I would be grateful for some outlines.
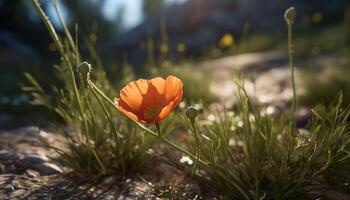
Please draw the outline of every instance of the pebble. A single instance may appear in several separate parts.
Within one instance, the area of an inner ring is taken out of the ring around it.
[[[32,166],[33,169],[39,172],[42,176],[58,174],[63,172],[61,168],[56,165],[52,163],[50,163],[44,162],[46,163],[37,164]]]
[[[36,154],[27,154],[25,158],[22,159],[22,161],[32,163],[43,163],[49,160],[48,159],[47,157]]]
[[[9,171],[16,173],[20,173],[25,172],[28,176],[35,177],[39,174],[44,176],[46,175],[50,175],[62,173],[63,171],[60,167],[54,164],[49,162],[49,159],[45,156],[40,155],[36,154],[24,154],[17,152],[13,152],[5,150],[1,150],[0,153],[0,161],[3,161],[3,165],[0,170],[4,172]]]
[[[21,153],[6,151],[8,150],[0,150],[0,161],[16,160],[20,159],[24,156],[20,154]]]
[[[36,171],[31,169],[27,169],[26,171],[26,175],[30,178],[35,178],[39,176],[39,172]]]
[[[40,128],[35,126],[26,126],[28,127],[24,127],[18,128],[12,131],[14,133],[16,133],[20,135],[25,135],[29,137],[38,137],[40,133]]]

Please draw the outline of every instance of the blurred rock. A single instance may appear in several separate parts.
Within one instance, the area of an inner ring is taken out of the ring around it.
[[[37,134],[33,129],[33,125],[35,125],[41,127],[48,127],[49,122],[48,117],[48,116],[41,112],[34,109],[31,113],[11,114],[6,113],[6,111],[2,111],[1,108],[2,108],[0,104],[0,130],[11,130],[15,132],[20,133],[26,132],[25,129],[28,128],[29,132],[27,133],[33,136],[36,136]],[[19,129],[17,128],[20,127]]]
[[[8,150],[1,150],[0,153],[0,161],[16,160],[17,160],[23,157],[23,155],[19,154],[21,153],[6,151]]]
[[[229,107],[236,103],[235,92],[237,89],[233,79],[238,79],[237,74],[244,73],[245,75],[245,88],[250,96],[259,103],[268,106],[272,106],[281,109],[285,108],[289,103],[292,98],[293,94],[291,83],[290,69],[287,63],[287,58],[285,53],[277,52],[264,52],[262,53],[250,53],[226,57],[208,61],[197,64],[197,66],[212,78],[212,83],[210,86],[211,92]],[[295,74],[298,92],[302,92],[299,69],[295,69]]]
[[[45,156],[33,154],[29,154],[27,155],[26,156],[26,157],[22,159],[22,163],[23,162],[34,164],[43,163],[49,160],[48,159],[46,156]]]
[[[34,178],[39,176],[40,175],[39,172],[35,171],[36,170],[27,169],[25,173],[29,178]]]
[[[61,168],[56,165],[52,163],[50,163],[49,159],[45,156],[40,155],[36,154],[27,154],[18,152],[14,152],[5,150],[1,150],[0,153],[0,162],[3,166],[2,173],[9,173],[21,174],[24,172],[28,172],[28,170],[34,170],[43,176],[45,175],[49,175],[58,174],[63,172]]]
[[[51,175],[58,174],[63,172],[61,168],[56,165],[52,163],[44,162],[45,163],[37,164],[36,164],[32,166],[33,168],[34,169],[40,173],[40,175],[44,176],[45,175]]]

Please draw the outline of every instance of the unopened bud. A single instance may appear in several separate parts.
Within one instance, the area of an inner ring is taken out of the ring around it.
[[[193,107],[188,107],[186,110],[186,116],[191,120],[193,120],[197,117],[198,113],[197,109],[196,109]]]
[[[293,24],[296,17],[296,11],[294,7],[291,7],[287,9],[284,14],[284,17],[286,21],[287,25],[291,25]]]
[[[92,68],[91,64],[87,63],[88,62],[85,62],[81,63],[78,67],[78,71],[84,76],[82,77],[86,77],[86,80],[89,80],[90,78],[90,76],[92,72]]]

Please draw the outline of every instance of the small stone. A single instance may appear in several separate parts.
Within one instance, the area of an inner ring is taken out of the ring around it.
[[[32,168],[40,173],[40,175],[44,175],[43,176],[47,175],[51,175],[58,174],[63,172],[61,168],[56,165],[52,163],[48,163],[46,162],[44,163],[36,164],[32,166]]]
[[[27,169],[26,171],[26,175],[30,178],[35,178],[39,176],[39,172],[36,171],[31,169]]]
[[[22,160],[22,161],[32,163],[42,163],[48,161],[48,158],[47,157],[35,154],[29,154],[23,159]]]
[[[9,184],[7,185],[6,185],[4,189],[8,192],[13,192],[15,189],[13,185]]]
[[[16,153],[17,152],[12,152],[5,150],[0,150],[0,160],[8,161],[9,160],[16,160],[20,158],[21,157],[20,154]]]
[[[14,133],[20,134],[21,135],[25,135],[31,137],[38,137],[40,132],[40,128],[35,126],[27,126],[29,127],[24,127],[18,128],[12,131]]]

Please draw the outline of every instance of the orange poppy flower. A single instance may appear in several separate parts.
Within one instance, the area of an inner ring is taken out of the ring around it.
[[[148,80],[144,79],[140,79],[129,83],[120,91],[120,98],[115,98],[115,104],[117,109],[129,117],[135,120],[146,123],[158,123],[169,115],[178,105],[181,102],[183,93],[183,84],[181,80],[173,76],[168,76],[165,81],[162,77],[158,77]]]

